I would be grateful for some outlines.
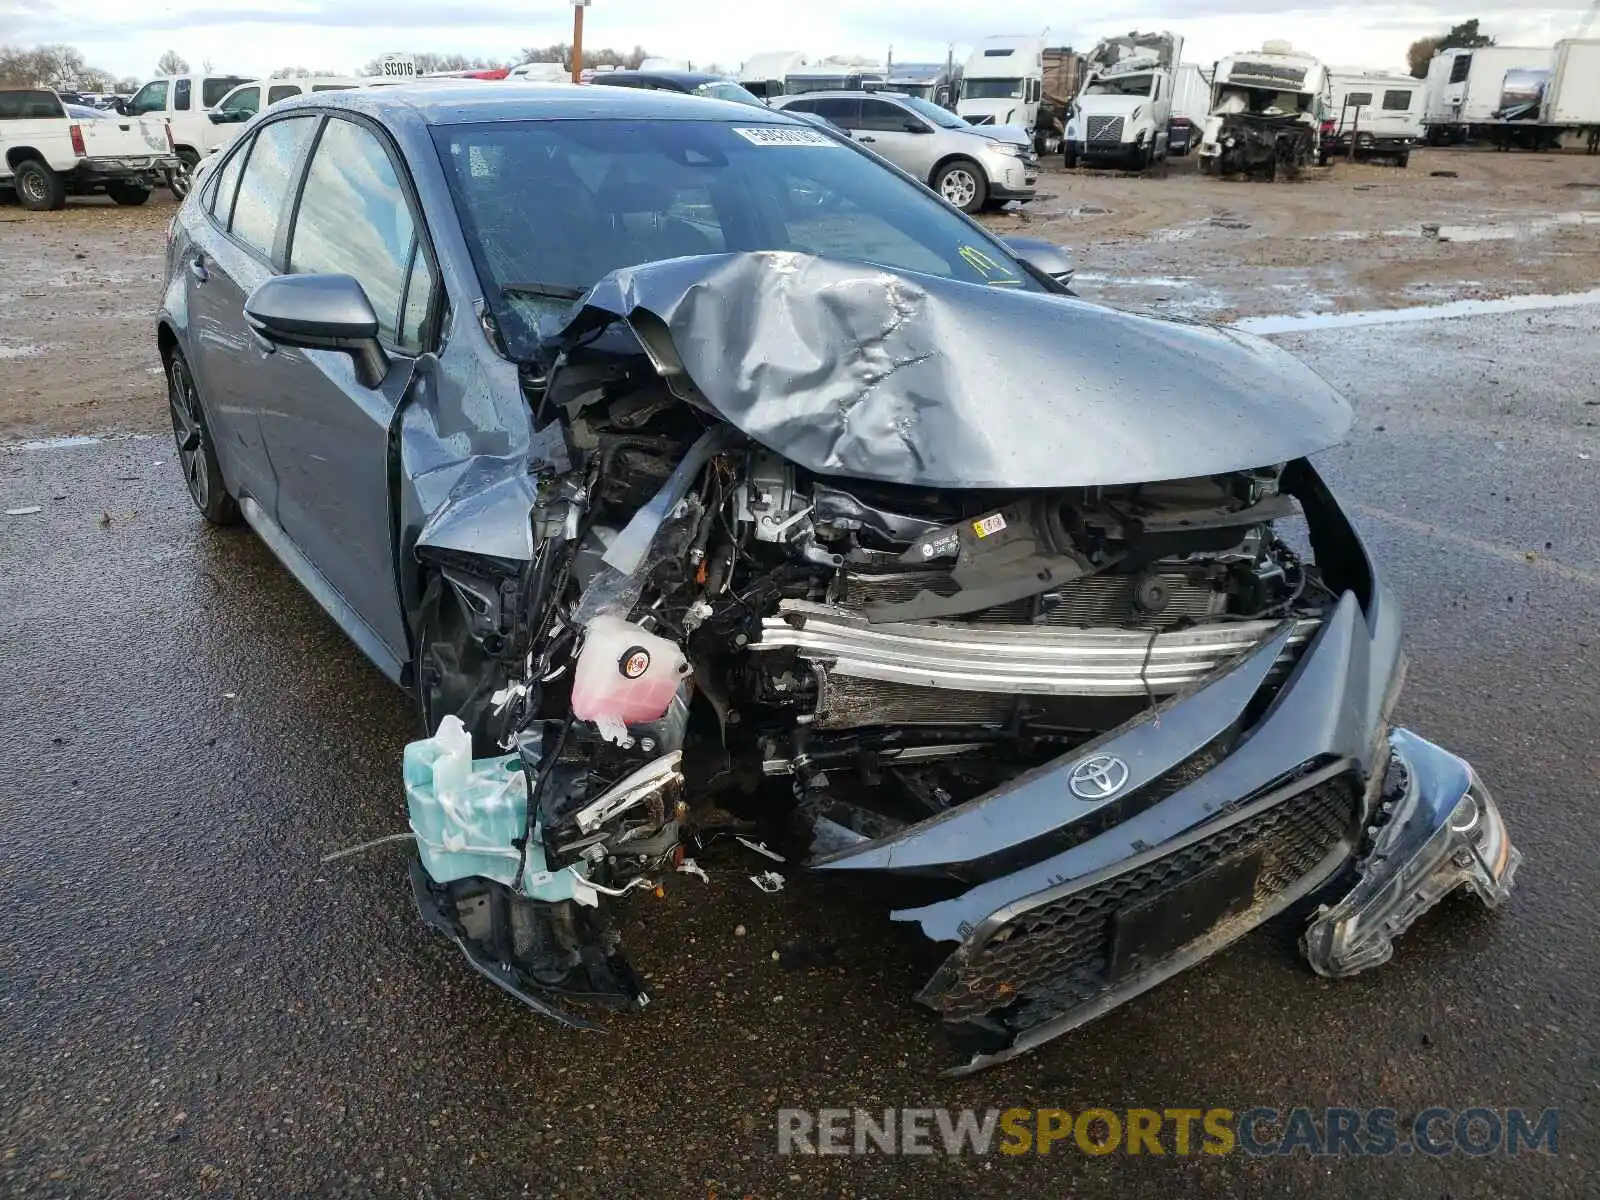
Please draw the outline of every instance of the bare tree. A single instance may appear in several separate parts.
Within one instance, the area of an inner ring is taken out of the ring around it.
[[[305,78],[319,76],[338,75],[340,72],[313,69],[298,65],[278,68],[272,71],[269,78]]]
[[[607,66],[637,69],[648,55],[644,48],[636,45],[631,52],[620,52],[610,48],[593,49],[585,48],[584,56],[584,67]],[[520,62],[555,62],[570,66],[571,48],[569,43],[561,42],[542,47],[526,47],[521,50]]]
[[[161,55],[156,66],[156,73],[162,75],[179,75],[189,73],[189,63],[174,50],[168,49]]]

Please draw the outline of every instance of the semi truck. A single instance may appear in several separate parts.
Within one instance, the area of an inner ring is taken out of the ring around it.
[[[1281,174],[1292,178],[1320,160],[1320,127],[1332,103],[1327,68],[1313,55],[1296,51],[1287,41],[1271,40],[1255,51],[1244,51],[1219,60],[1214,69],[1210,111],[1204,127],[1199,162],[1204,173],[1223,176],[1239,174],[1270,180]]]
[[[1002,35],[982,39],[965,62],[956,114],[974,125],[1016,126],[1034,135],[1043,94],[1043,59],[1046,39],[1042,36]]]
[[[1102,40],[1087,57],[1082,83],[1067,122],[1064,161],[1067,168],[1085,164],[1112,163],[1142,169],[1168,156],[1169,129],[1176,70],[1181,58],[1183,37],[1167,32],[1141,34],[1137,32]]]

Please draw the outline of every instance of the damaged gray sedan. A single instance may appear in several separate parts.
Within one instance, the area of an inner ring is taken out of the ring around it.
[[[1460,887],[1492,906],[1507,897],[1519,859],[1488,790],[1465,762],[1388,722],[1404,674],[1397,603],[1308,457],[1345,437],[1350,410],[1318,376],[1272,345],[1228,330],[1116,312],[1067,295],[1059,253],[1001,242],[908,178],[810,123],[709,100],[619,89],[484,88],[327,93],[274,106],[216,164],[173,221],[159,331],[181,464],[196,504],[219,524],[243,517],[377,666],[416,697],[424,733],[403,759],[419,909],[488,979],[544,1014],[582,1026],[584,1005],[644,1001],[608,915],[722,822],[760,831],[804,869],[869,896],[948,955],[916,996],[947,1028],[968,1071],[1022,1052],[1102,1014],[1303,900],[1318,899],[1303,938],[1312,967],[1338,977],[1381,963],[1415,917]]]

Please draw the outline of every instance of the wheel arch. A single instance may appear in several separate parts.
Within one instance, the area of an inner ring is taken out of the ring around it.
[[[48,168],[48,162],[43,153],[33,146],[22,145],[8,148],[6,152],[6,161],[13,173],[25,161],[38,161]]]
[[[940,172],[950,165],[957,162],[965,162],[972,165],[987,185],[992,185],[992,181],[981,163],[970,155],[958,151],[949,153],[940,158],[931,168],[925,181],[929,187],[933,187]]]

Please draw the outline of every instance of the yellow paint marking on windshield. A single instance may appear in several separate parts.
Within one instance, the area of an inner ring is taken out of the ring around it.
[[[1006,267],[983,251],[974,246],[963,245],[958,248],[958,253],[962,260],[989,283],[1004,286],[1021,285],[1021,279],[1014,277]],[[1000,278],[991,278],[991,275],[1000,275]]]

